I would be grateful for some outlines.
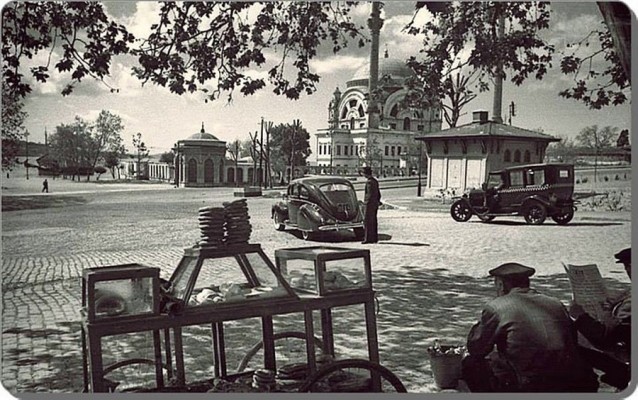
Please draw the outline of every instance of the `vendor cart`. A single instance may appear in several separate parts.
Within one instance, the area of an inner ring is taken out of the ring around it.
[[[87,269],[84,274],[82,302],[83,306],[82,337],[85,391],[104,392],[115,390],[116,385],[105,376],[116,368],[133,363],[148,363],[155,366],[155,391],[214,391],[223,382],[247,382],[248,391],[314,391],[318,390],[357,391],[405,390],[399,379],[391,372],[379,364],[374,292],[372,288],[369,250],[334,247],[313,247],[276,250],[276,265],[265,255],[260,245],[244,243],[213,247],[197,246],[185,250],[182,259],[168,282],[160,284],[158,269],[136,264]],[[335,360],[332,309],[351,305],[363,305],[368,359]],[[204,383],[190,381],[185,370],[182,327],[207,324],[210,328],[214,367],[211,379]],[[250,318],[260,318],[261,332],[258,344],[251,349],[235,371],[229,371],[226,359],[225,323]],[[108,365],[103,364],[102,342],[111,336],[136,332],[149,332],[153,339],[153,358],[125,360]],[[304,340],[306,357],[301,378],[280,384],[279,379],[285,370],[284,365],[277,365],[276,341],[291,336]],[[273,317],[298,313],[304,325],[304,332],[274,332]],[[367,371],[364,385],[355,387],[343,380],[343,372],[351,368]],[[255,370],[246,367],[258,351],[263,352],[263,359]],[[271,385],[260,386],[255,382],[270,374],[274,377]],[[313,315],[320,312],[320,335],[316,336]],[[341,372],[340,384],[334,384],[336,373]],[[321,347],[322,360],[317,360],[317,347]]]

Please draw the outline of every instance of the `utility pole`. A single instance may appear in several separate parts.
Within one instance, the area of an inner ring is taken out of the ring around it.
[[[262,187],[263,179],[263,143],[264,123],[264,119],[262,116],[261,118],[260,138],[259,145],[260,149],[259,153],[260,157],[259,168],[259,176],[258,180],[260,189]]]
[[[291,148],[290,169],[290,178],[289,182],[293,180],[294,174],[294,164],[295,146],[296,134],[301,125],[301,123],[298,119],[293,121],[293,126],[291,140]]]
[[[28,151],[28,138],[30,134],[28,130],[24,132],[25,139],[26,157],[24,165],[25,165],[26,171],[26,180],[29,180],[29,161],[28,156],[29,158]]]
[[[272,188],[272,180],[270,162],[270,133],[272,129],[273,124],[270,120],[266,126],[266,182],[265,187]]]
[[[254,137],[249,131],[249,136],[252,142],[252,150],[253,168],[252,185],[255,186],[257,181],[256,174],[257,168],[256,170],[256,165],[257,143],[257,132],[255,132]]]
[[[421,198],[422,192],[422,180],[421,182],[422,171],[421,167],[422,161],[422,141],[419,141],[419,145],[418,164],[418,175],[417,196]]]

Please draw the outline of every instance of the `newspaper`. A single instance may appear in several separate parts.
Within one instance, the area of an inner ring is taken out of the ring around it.
[[[608,312],[602,307],[607,297],[607,289],[599,270],[596,264],[580,265],[563,264],[564,268],[567,274],[571,284],[574,302],[582,306],[585,311],[590,315],[600,321],[604,321]]]

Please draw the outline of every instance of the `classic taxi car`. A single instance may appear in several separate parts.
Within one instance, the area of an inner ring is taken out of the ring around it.
[[[352,230],[358,240],[362,239],[364,233],[363,226],[363,211],[357,198],[355,190],[351,182],[344,178],[329,176],[325,177],[304,177],[291,181],[282,200],[272,206],[272,217],[275,229],[281,231],[291,227],[300,231],[304,240],[310,239],[312,235],[318,232],[345,230]]]
[[[544,164],[522,165],[506,168],[502,170],[490,172],[487,182],[483,184],[481,189],[473,189],[466,193],[452,204],[450,211],[452,217],[459,222],[467,222],[474,214],[485,223],[499,216],[522,215],[528,224],[541,224],[550,216],[557,224],[564,225],[571,221],[576,209],[573,198],[574,186],[574,167],[570,164]]]

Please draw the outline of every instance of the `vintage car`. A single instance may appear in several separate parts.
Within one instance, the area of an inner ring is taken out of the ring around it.
[[[459,222],[467,222],[474,214],[484,222],[488,222],[499,216],[522,215],[528,224],[541,224],[550,216],[557,224],[564,225],[572,220],[576,209],[573,197],[574,187],[574,167],[570,164],[556,164],[547,164],[520,165],[489,173],[487,182],[483,184],[481,189],[471,189],[453,203],[450,210],[452,218]]]
[[[355,190],[351,182],[344,178],[328,176],[330,177],[306,177],[295,179],[289,184],[282,200],[272,206],[272,217],[275,229],[281,231],[287,228],[293,228],[300,231],[304,240],[308,240],[314,234],[318,232],[346,230],[353,230],[357,239],[362,239],[364,234],[363,225],[363,211],[357,198]]]

